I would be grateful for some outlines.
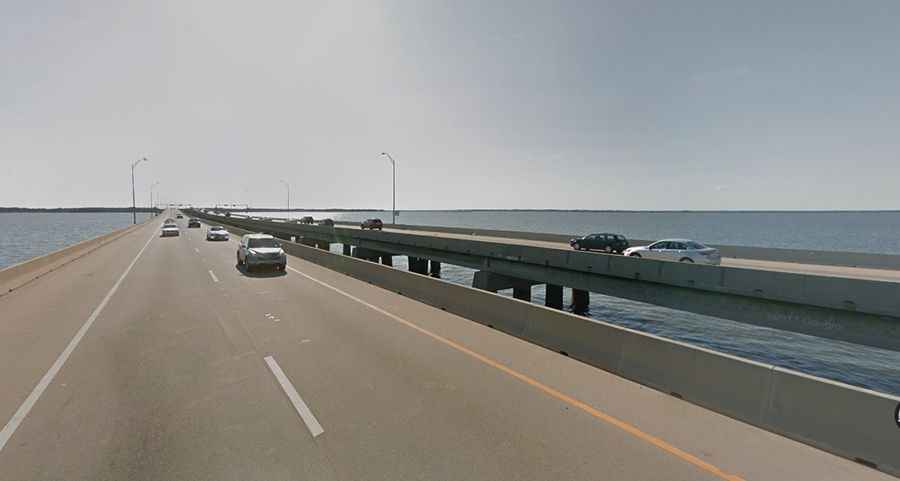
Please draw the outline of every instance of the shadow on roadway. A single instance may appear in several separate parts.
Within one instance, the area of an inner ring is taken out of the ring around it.
[[[235,264],[235,268],[243,275],[246,277],[255,278],[266,278],[281,277],[286,275],[286,268],[284,271],[278,270],[272,267],[268,268],[256,268],[252,271],[248,270],[246,266]]]

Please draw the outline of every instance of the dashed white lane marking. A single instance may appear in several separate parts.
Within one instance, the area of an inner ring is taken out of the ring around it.
[[[300,416],[306,425],[313,437],[316,437],[324,432],[324,430],[308,406],[301,397],[282,370],[278,364],[272,356],[265,356],[265,361]]]
[[[208,270],[209,274],[214,282],[218,284],[219,280],[213,272],[212,270]]]
[[[156,229],[153,233],[100,303],[85,322],[31,392],[0,432],[0,452],[2,450],[46,389],[61,369],[71,354],[120,286],[150,243],[156,236]]]

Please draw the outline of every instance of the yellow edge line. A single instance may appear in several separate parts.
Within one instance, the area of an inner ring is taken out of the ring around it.
[[[386,316],[454,349],[466,354],[480,361],[530,385],[553,397],[585,412],[657,447],[726,481],[746,481],[739,476],[727,473],[716,466],[706,462],[693,455],[678,448],[659,438],[647,433],[628,423],[595,408],[582,401],[567,395],[509,367],[495,360],[474,351],[456,342],[432,332],[400,317],[382,309],[340,289],[308,275],[296,269],[289,266],[288,269]]]

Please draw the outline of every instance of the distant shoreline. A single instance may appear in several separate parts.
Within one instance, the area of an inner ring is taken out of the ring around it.
[[[899,213],[900,209],[877,209],[867,210],[863,209],[841,210],[705,210],[676,209],[672,210],[633,210],[601,209],[501,209],[479,208],[477,209],[404,209],[396,212],[563,212],[596,213]],[[38,213],[42,212],[57,213],[132,213],[132,207],[68,207],[46,208],[14,207],[0,207],[0,213]],[[237,212],[390,212],[390,209],[320,208],[269,208],[225,209],[221,208],[217,210]],[[154,212],[159,212],[159,209],[153,209],[145,207],[137,207],[136,211],[141,213]],[[210,207],[198,207],[205,209],[213,209]]]
[[[39,213],[43,212],[48,213],[132,213],[132,207],[96,207],[66,208],[62,207],[58,208],[38,208],[16,207],[0,207],[0,213]],[[133,210],[140,213],[159,212],[161,210],[144,207],[138,207]]]

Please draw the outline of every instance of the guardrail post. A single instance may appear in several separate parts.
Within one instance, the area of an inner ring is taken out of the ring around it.
[[[380,258],[382,264],[388,266],[393,266],[392,260],[392,256],[388,254],[384,255],[381,255]]]
[[[343,244],[343,255],[347,256],[351,256],[352,254],[352,245],[348,244],[344,243],[346,244]]]

